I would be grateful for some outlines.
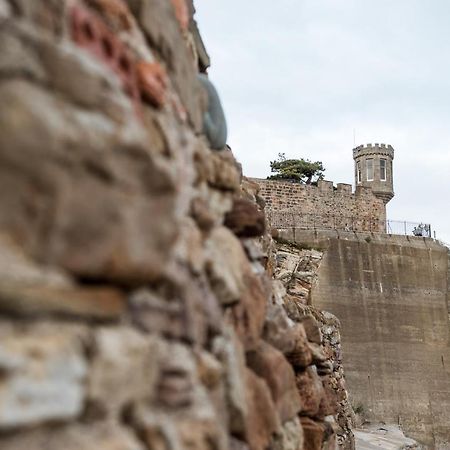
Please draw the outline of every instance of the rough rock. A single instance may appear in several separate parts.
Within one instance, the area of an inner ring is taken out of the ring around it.
[[[58,316],[64,318],[83,318],[89,320],[99,320],[103,321],[118,320],[126,310],[126,297],[120,290],[108,287],[100,287],[77,289],[73,287],[65,288],[54,288],[46,286],[21,286],[14,283],[0,283],[0,311],[14,316],[37,317]]]
[[[114,423],[108,422],[99,422],[94,428],[88,425],[74,424],[62,427],[56,427],[50,434],[45,430],[34,430],[10,436],[0,437],[0,447],[4,450],[75,450],[91,450],[94,448],[105,450],[144,450],[144,447],[137,436],[133,432]]]
[[[282,423],[291,420],[302,408],[301,400],[298,393],[294,371],[281,352],[276,349],[267,343],[261,342],[257,349],[249,352],[248,351],[246,356],[248,367],[252,369],[257,375],[265,380],[269,388],[279,417]]]
[[[296,418],[283,424],[281,431],[275,438],[273,444],[273,450],[303,450],[304,440],[303,430],[299,419],[296,416]]]
[[[88,383],[88,399],[91,404],[109,418],[119,419],[124,407],[131,402],[144,398],[153,396],[159,374],[158,369],[158,364],[161,357],[159,353],[160,346],[156,338],[150,339],[131,328],[123,327],[117,329],[104,327],[96,331],[92,345],[91,354],[92,361]],[[115,393],[114,397],[110,393]]]
[[[248,405],[248,413],[246,427],[247,435],[246,437],[251,450],[265,450],[268,446],[271,440],[272,436],[280,427],[279,419],[275,412],[274,406],[269,389],[265,381],[261,379],[248,369],[246,369],[246,398]]]
[[[246,351],[256,348],[263,330],[267,305],[267,296],[264,289],[265,287],[261,278],[245,268],[244,271],[243,281],[244,285],[239,303],[231,307],[226,311],[225,316],[226,320],[231,323],[234,327],[243,344]]]
[[[302,324],[305,329],[308,340],[311,342],[319,345],[322,344],[322,334],[319,325],[316,320],[312,315],[307,315],[300,320]]]
[[[249,263],[240,242],[236,240],[232,233],[224,227],[217,228],[212,232],[208,243],[209,257],[207,261],[207,268],[213,289],[223,305],[230,305],[239,302],[244,285],[244,272],[248,271]]]
[[[40,88],[24,81],[11,81],[0,84],[0,97],[3,103],[9,105],[7,115],[4,107],[0,112],[0,156],[1,201],[6,206],[0,210],[0,229],[12,236],[20,236],[27,252],[42,262],[61,266],[77,276],[134,283],[140,280],[151,280],[160,275],[168,256],[167,249],[172,246],[176,235],[174,224],[175,213],[174,183],[167,171],[158,166],[139,139],[126,140],[131,131],[119,127],[112,138],[110,128],[118,125],[97,114],[80,111]],[[156,195],[150,199],[144,196],[149,190]],[[42,148],[47,148],[48,156],[41,158]],[[86,136],[86,120],[91,128]],[[13,144],[16,152],[6,152]],[[29,211],[30,217],[22,214],[23,209]],[[144,176],[146,172],[154,173],[151,178]],[[28,128],[28,133],[21,133],[22,128]]]
[[[232,330],[228,330],[228,335],[217,337],[214,342],[213,350],[217,357],[222,363],[224,367],[227,390],[227,408],[229,412],[230,421],[229,426],[231,433],[236,436],[245,437],[246,422],[249,411],[249,406],[246,399],[246,390],[245,359],[244,352],[240,343]]]
[[[268,307],[264,327],[264,332],[263,336],[265,340],[284,354],[288,354],[294,351],[296,340],[294,336],[295,334],[295,327],[294,323],[287,315],[284,308],[276,304],[274,305],[270,304]]]
[[[324,440],[324,428],[322,424],[318,423],[307,417],[301,417],[301,425],[303,430],[304,436],[304,450],[322,450],[322,444]]]
[[[307,337],[305,330],[302,324],[296,324],[294,328],[293,339],[294,347],[292,351],[287,354],[287,357],[295,369],[303,369],[307,367],[313,363],[313,357]]]
[[[54,420],[65,421],[79,417],[82,412],[85,399],[85,389],[84,384],[88,369],[83,352],[82,341],[86,336],[86,329],[77,327],[60,326],[50,323],[42,323],[37,325],[15,326],[3,321],[0,327],[0,372],[2,376],[0,380],[0,429],[5,430],[20,426],[30,426]]]
[[[321,401],[325,394],[322,382],[316,371],[314,366],[310,366],[302,372],[296,374],[296,382],[302,401],[302,409],[301,413],[310,417],[315,417],[319,414]]]
[[[239,237],[257,237],[263,235],[265,230],[265,217],[263,213],[259,211],[256,205],[250,201],[245,199],[236,199],[231,210],[226,214],[224,223],[233,233]]]

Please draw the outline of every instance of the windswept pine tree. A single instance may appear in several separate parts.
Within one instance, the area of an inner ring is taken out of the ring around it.
[[[275,174],[268,176],[267,179],[276,180],[287,180],[307,184],[314,183],[324,178],[324,173],[325,169],[320,161],[313,162],[307,159],[286,159],[285,153],[279,153],[277,160],[270,162],[271,172]]]

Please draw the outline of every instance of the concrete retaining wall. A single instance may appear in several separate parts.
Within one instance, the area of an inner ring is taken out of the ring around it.
[[[450,449],[450,421],[447,416],[450,409],[450,357],[447,291],[448,263],[448,249],[430,239],[388,235],[338,232],[318,232],[293,229],[279,232],[282,237],[326,249],[319,271],[318,282],[312,293],[312,304],[335,314],[341,320],[344,362],[348,387],[354,406],[358,406],[369,419],[398,423],[408,435],[435,449]]]

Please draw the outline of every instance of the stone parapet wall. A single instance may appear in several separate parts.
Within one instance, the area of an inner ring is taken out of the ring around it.
[[[386,209],[383,201],[375,196],[370,188],[359,186],[353,194],[351,185],[339,183],[335,189],[331,181],[319,181],[317,186],[290,182],[259,179],[252,179],[260,185],[260,194],[265,200],[267,209],[277,222],[275,226],[280,229],[284,226],[292,227],[292,220],[288,216],[308,217],[310,223],[305,227],[316,228],[327,228],[350,229],[357,231],[363,231],[367,230],[385,232]],[[282,224],[284,219],[287,224]]]

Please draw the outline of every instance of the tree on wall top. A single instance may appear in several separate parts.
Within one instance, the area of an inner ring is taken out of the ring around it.
[[[278,180],[284,180],[293,181],[305,184],[309,184],[314,183],[324,178],[324,173],[325,169],[320,161],[312,162],[307,159],[286,159],[285,154],[280,152],[277,160],[270,162],[271,173],[272,172],[276,174],[267,177],[267,179]]]

